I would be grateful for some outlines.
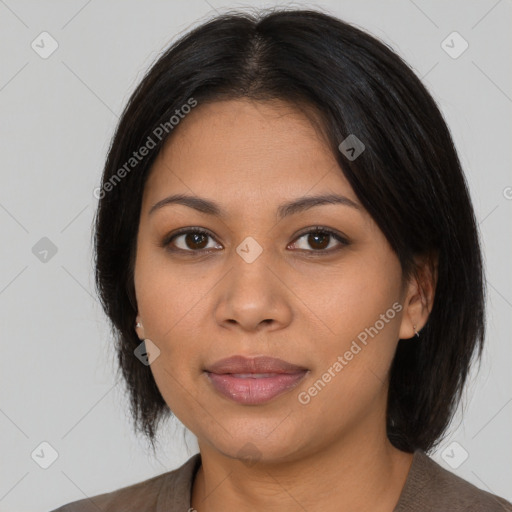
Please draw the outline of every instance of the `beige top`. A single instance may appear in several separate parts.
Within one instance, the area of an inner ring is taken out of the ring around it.
[[[495,512],[512,511],[512,504],[504,499],[482,490],[443,468],[422,451],[416,450],[410,470],[398,502],[393,512]],[[73,502],[56,509],[51,512],[188,512],[190,508],[190,495],[193,481],[196,473],[201,464],[200,454],[195,454],[179,468],[141,482],[107,493]]]

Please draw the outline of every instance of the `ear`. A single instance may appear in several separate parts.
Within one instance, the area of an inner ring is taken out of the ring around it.
[[[405,284],[404,311],[402,317],[399,333],[399,339],[409,339],[414,337],[416,333],[420,331],[426,323],[432,310],[437,280],[438,254],[430,254],[432,255],[417,257],[415,259],[415,267],[411,274],[409,279]]]

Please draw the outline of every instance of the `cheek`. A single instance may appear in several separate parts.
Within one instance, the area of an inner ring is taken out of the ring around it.
[[[172,267],[164,252],[142,245],[137,255],[134,277],[138,310],[145,327],[144,334],[159,347],[160,354],[150,366],[155,382],[170,409],[176,412],[182,422],[188,426],[188,419],[201,414],[201,410],[195,411],[195,380],[200,372],[201,362],[200,358],[205,349],[201,344],[201,332],[204,339],[203,319],[206,312],[206,296],[213,286],[215,281],[211,275],[200,276],[190,265],[187,270],[178,272]]]
[[[163,344],[167,340],[172,340],[177,333],[186,329],[191,339],[198,339],[193,334],[195,326],[194,318],[201,314],[204,307],[204,299],[214,283],[211,273],[201,276],[194,265],[186,265],[179,267],[173,266],[163,249],[141,244],[136,261],[134,277],[137,303],[139,312],[144,322],[148,327],[145,331],[146,335],[157,343]]]
[[[305,401],[311,398],[312,408],[317,408],[318,413],[333,403],[342,404],[343,415],[349,411],[354,412],[381,394],[396,348],[403,305],[401,303],[401,268],[398,260],[393,253],[381,251],[378,258],[361,256],[352,260],[351,265],[332,273],[328,282],[317,281],[316,291],[304,289],[302,293],[310,298],[308,305],[322,321],[319,325],[321,330],[316,333],[314,373],[300,391],[306,391]]]
[[[391,331],[398,333],[398,321],[396,308],[392,309],[393,303],[401,301],[401,268],[398,260],[393,253],[386,251],[377,252],[378,257],[373,257],[374,251],[362,251],[353,254],[340,265],[327,271],[320,269],[302,269],[301,275],[297,275],[297,295],[305,298],[306,311],[310,321],[314,321],[331,343],[320,343],[320,350],[327,352],[340,351],[361,333],[378,323],[379,330],[386,331],[386,336]],[[386,328],[382,329],[381,315],[385,315],[384,319]]]

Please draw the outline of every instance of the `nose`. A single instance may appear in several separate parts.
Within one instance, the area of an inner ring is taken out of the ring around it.
[[[275,262],[270,261],[264,250],[255,260],[250,263],[235,253],[232,258],[232,268],[221,281],[218,286],[215,315],[218,324],[230,329],[237,328],[247,332],[265,329],[282,329],[290,323],[292,318],[292,311],[290,299],[293,295],[280,274]]]

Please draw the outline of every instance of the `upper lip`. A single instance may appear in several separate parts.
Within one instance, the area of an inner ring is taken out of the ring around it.
[[[233,374],[262,373],[295,373],[307,370],[306,368],[290,363],[281,359],[266,356],[248,357],[238,355],[219,360],[206,368],[207,372],[219,374],[225,374],[229,373]]]

